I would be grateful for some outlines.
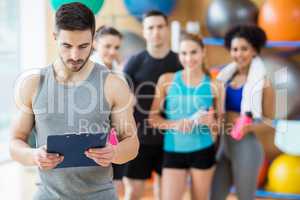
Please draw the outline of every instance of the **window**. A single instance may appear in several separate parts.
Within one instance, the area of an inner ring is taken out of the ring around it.
[[[0,3],[0,28],[1,26],[0,33],[0,58],[1,62],[0,63],[0,67],[1,71],[3,70],[7,70],[16,69],[18,66],[18,26],[18,0],[1,0]]]
[[[0,3],[0,68],[0,90],[1,94],[0,103],[0,163],[8,158],[8,152],[9,126],[11,119],[12,114],[14,111],[13,90],[14,82],[19,71],[19,64],[20,60],[19,51],[19,0],[1,0]]]

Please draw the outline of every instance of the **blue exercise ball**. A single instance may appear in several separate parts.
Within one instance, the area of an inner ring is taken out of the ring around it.
[[[77,2],[81,3],[85,5],[92,10],[93,13],[96,14],[100,11],[103,5],[104,1],[105,0],[51,0],[51,4],[54,10],[56,11],[64,4],[70,3]]]
[[[166,15],[168,16],[172,12],[176,5],[176,0],[124,0],[124,3],[126,7],[130,14],[131,15],[138,19],[140,22],[142,19],[143,14],[151,10],[158,10],[162,12]]]
[[[208,9],[206,20],[207,27],[212,36],[217,37],[224,37],[227,31],[234,26],[241,24],[256,24],[259,11],[255,4],[248,0],[214,0],[210,5]]]

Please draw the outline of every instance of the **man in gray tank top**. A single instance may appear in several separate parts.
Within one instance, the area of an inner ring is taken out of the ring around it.
[[[54,37],[57,43],[59,55],[59,59],[51,65],[40,70],[36,73],[28,73],[18,80],[15,93],[15,97],[18,110],[18,114],[12,128],[12,137],[10,145],[10,152],[13,159],[24,165],[38,166],[40,181],[34,199],[39,200],[95,200],[100,199],[109,200],[118,199],[112,181],[112,174],[111,163],[122,164],[136,157],[139,145],[136,133],[136,126],[133,117],[133,106],[134,98],[125,82],[102,66],[89,61],[89,57],[92,50],[93,37],[95,30],[95,17],[89,8],[79,3],[64,4],[56,13]],[[55,168],[64,159],[63,155],[59,155],[48,153],[46,148],[47,136],[72,133],[102,133],[107,134],[111,126],[116,127],[120,142],[116,147],[108,144],[103,148],[93,148],[85,152],[86,156],[96,162],[99,166],[81,167]],[[33,127],[35,128],[37,148],[33,149],[26,143]]]

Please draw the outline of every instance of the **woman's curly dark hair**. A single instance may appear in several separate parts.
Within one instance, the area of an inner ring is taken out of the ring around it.
[[[265,32],[259,27],[255,25],[238,25],[229,30],[226,34],[224,38],[224,46],[228,49],[232,48],[231,47],[231,43],[234,38],[243,38],[248,41],[257,52],[258,53],[260,53],[261,48],[266,44],[267,38]]]

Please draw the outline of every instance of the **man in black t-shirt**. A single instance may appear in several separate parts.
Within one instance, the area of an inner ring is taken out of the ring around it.
[[[153,98],[155,91],[155,87],[159,77],[163,74],[169,72],[175,72],[182,69],[176,53],[172,52],[169,45],[169,29],[167,17],[162,13],[158,11],[150,11],[144,16],[143,23],[143,33],[147,43],[147,50],[141,52],[131,57],[126,65],[124,69],[125,74],[137,100],[135,108],[134,115],[137,124],[140,147],[138,156],[133,160],[129,162],[125,174],[125,199],[140,199],[143,194],[145,180],[151,177],[152,171],[155,171],[157,175],[154,187],[154,195],[157,200],[160,196],[160,191],[159,189],[163,155],[163,136],[160,131],[149,127],[147,121]]]

